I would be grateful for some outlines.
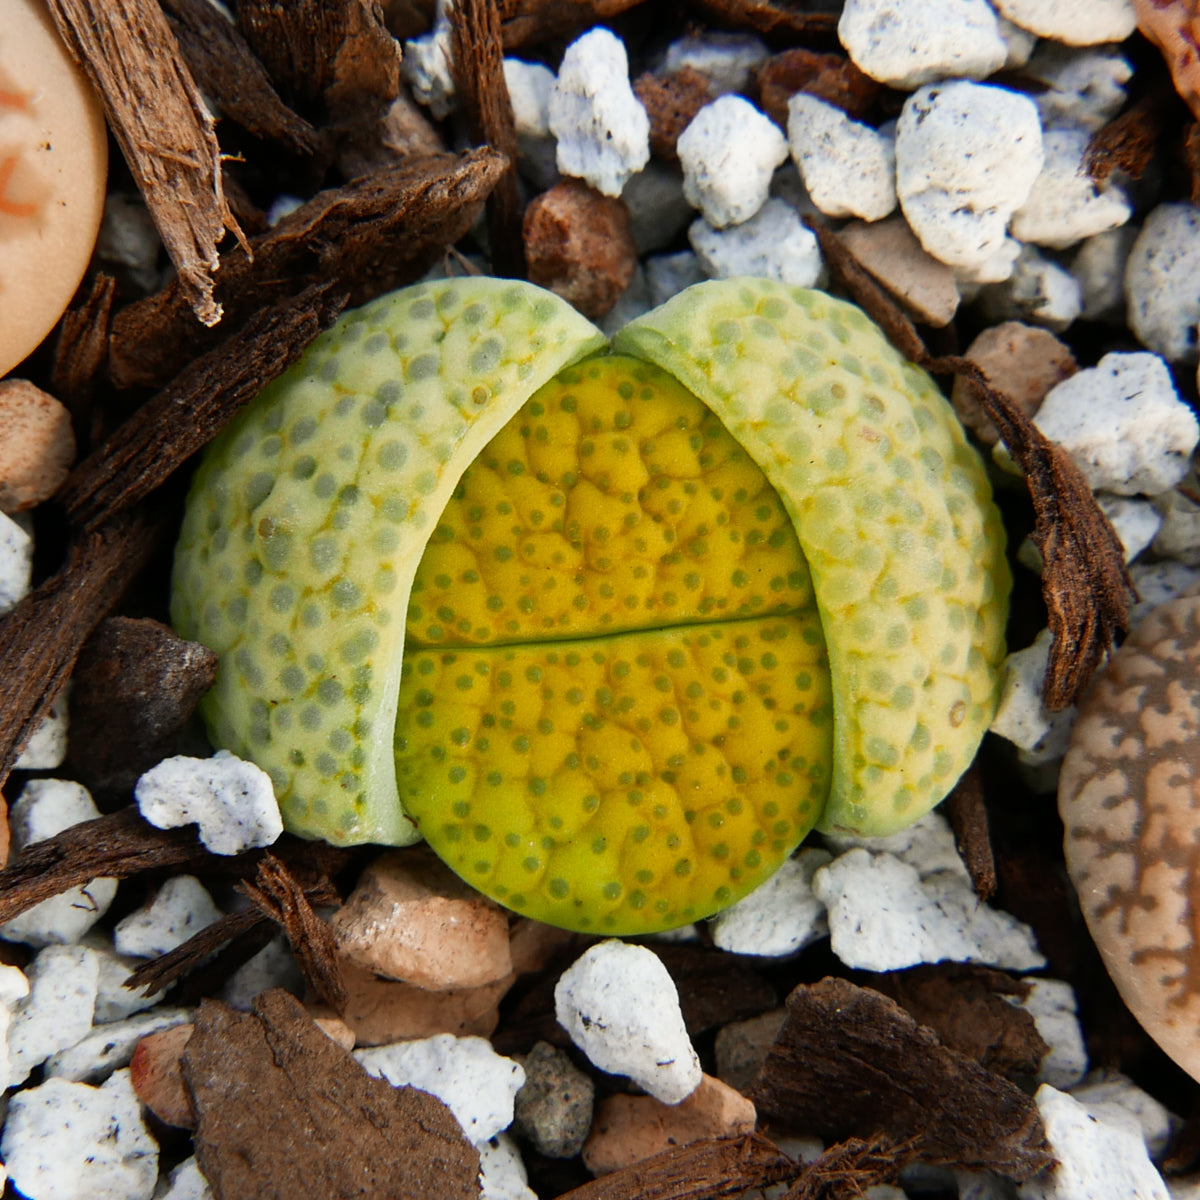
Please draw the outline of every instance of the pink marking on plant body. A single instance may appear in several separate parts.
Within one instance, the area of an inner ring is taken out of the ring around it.
[[[37,211],[37,204],[19,202],[7,198],[6,193],[10,184],[12,176],[19,162],[20,154],[12,153],[0,160],[0,214],[18,217],[33,217]]]

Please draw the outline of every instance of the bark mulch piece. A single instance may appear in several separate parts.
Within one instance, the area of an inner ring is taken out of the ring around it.
[[[786,1194],[786,1200],[859,1200],[869,1188],[895,1181],[899,1170],[912,1159],[912,1147],[908,1144],[895,1145],[886,1138],[878,1136],[870,1139],[853,1138],[831,1146],[813,1161],[807,1164]]]
[[[217,247],[227,231],[242,239],[241,231],[224,198],[218,145],[213,120],[181,55],[171,27],[156,0],[126,0],[118,5],[92,0],[49,0],[48,6],[62,38],[85,71],[102,102],[111,129],[134,176],[178,274],[177,287],[186,304],[205,325],[213,325],[221,319],[221,309],[213,295],[213,275],[218,265]]]
[[[100,432],[96,427],[93,408],[97,387],[105,381],[108,353],[108,341],[116,293],[115,278],[99,271],[93,280],[90,292],[79,307],[67,311],[62,318],[51,373],[51,393],[70,410],[77,445],[86,449],[96,441]]]
[[[942,1045],[932,1030],[920,1025],[893,1000],[839,978],[827,978],[816,985],[799,985],[787,999],[788,1018],[750,1095],[760,1114],[830,1141],[882,1134],[897,1143],[912,1143],[914,1156],[924,1162],[999,1173],[1023,1182],[1053,1164],[1035,1102],[1014,1084],[978,1064],[974,1059]]]
[[[94,792],[129,792],[142,773],[174,752],[176,738],[216,676],[218,655],[199,643],[185,641],[166,625],[150,618],[117,617],[105,619],[85,644],[75,667],[69,701],[69,763],[73,776]]]
[[[794,1178],[802,1168],[762,1134],[753,1133],[742,1137],[705,1139],[671,1149],[640,1162],[603,1176],[563,1194],[560,1200],[723,1200]]]
[[[986,377],[973,362],[959,356],[933,357],[902,308],[878,286],[837,235],[822,222],[806,218],[834,275],[858,305],[880,325],[898,351],[933,374],[953,374],[962,378],[999,432],[1012,458],[1025,476],[1035,513],[1035,527],[1031,536],[1044,561],[1042,591],[1054,640],[1044,681],[1044,703],[1050,711],[1061,711],[1079,698],[1121,633],[1127,630],[1134,592],[1119,538],[1097,504],[1079,468],[1060,447],[1048,440],[1026,415],[1001,392],[991,387]]]
[[[318,283],[330,282],[349,290],[352,306],[415,279],[467,232],[508,162],[495,152],[484,148],[462,155],[413,155],[346,185],[321,191],[243,249],[236,246],[224,255],[216,281],[216,294],[226,310],[225,324],[237,328],[263,309]],[[177,283],[173,282],[157,294],[123,308],[114,319],[110,351],[110,374],[117,387],[162,386],[227,335],[226,331],[199,328]]]
[[[763,111],[785,129],[788,117],[788,102],[793,95],[803,91],[838,107],[853,119],[860,120],[865,116],[883,89],[883,85],[867,76],[844,54],[818,53],[802,47],[796,47],[771,56],[755,71],[756,86]]]
[[[330,1041],[291,995],[278,989],[261,994],[249,1015],[212,1000],[201,1005],[182,1062],[184,1081],[196,1111],[195,1149],[200,1167],[217,1200],[255,1196],[260,1200],[329,1200],[366,1196],[404,1200],[472,1200],[479,1196],[479,1157],[448,1108],[428,1093],[369,1076],[350,1054]]]
[[[960,779],[946,800],[946,813],[955,836],[957,847],[971,877],[974,890],[980,902],[986,902],[996,891],[997,883],[994,858],[989,833],[987,812],[980,770],[974,764]]]
[[[942,963],[879,975],[871,980],[872,987],[897,1002],[916,1022],[933,1030],[943,1045],[975,1060],[988,1070],[1020,1084],[1036,1078],[1049,1047],[1039,1033],[1032,1014],[1007,999],[1024,999],[1032,989],[1028,982],[991,968],[961,963]]]
[[[701,109],[710,102],[708,77],[693,68],[686,66],[669,76],[646,72],[634,82],[634,92],[646,111],[650,122],[650,145],[652,153],[666,162],[678,165],[677,142],[679,137]]]
[[[747,29],[769,36],[788,36],[804,40],[835,41],[839,13],[807,12],[788,0],[698,0],[698,4],[721,24]]]
[[[503,49],[508,52],[528,44],[571,39],[576,35],[598,24],[603,24],[629,9],[641,4],[645,0],[499,0]]]

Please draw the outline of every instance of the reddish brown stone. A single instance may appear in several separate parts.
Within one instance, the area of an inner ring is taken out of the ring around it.
[[[680,135],[700,110],[710,101],[709,82],[706,76],[692,68],[686,66],[672,75],[643,74],[634,84],[634,92],[646,110],[650,121],[650,145],[652,153],[670,163],[679,163],[676,146]]]
[[[139,1042],[130,1064],[132,1085],[141,1102],[165,1124],[182,1128],[195,1128],[195,1115],[191,1100],[185,1087],[181,1067],[181,1058],[195,1027],[190,1022],[148,1035]]]
[[[622,200],[606,197],[577,180],[566,180],[532,200],[526,211],[523,230],[530,281],[556,293],[593,321],[602,318],[610,311],[631,280],[637,263],[637,250],[631,235],[628,212]]]
[[[30,508],[49,498],[63,482],[75,457],[76,448],[70,414],[58,400],[26,380],[6,379],[0,382],[0,511],[10,514]]]
[[[843,109],[852,119],[861,120],[880,91],[880,84],[863,73],[847,58],[834,54],[821,54],[802,48],[794,48],[770,57],[759,68],[756,76],[759,92],[760,108],[783,128],[787,126],[788,102],[795,93],[805,92]]]

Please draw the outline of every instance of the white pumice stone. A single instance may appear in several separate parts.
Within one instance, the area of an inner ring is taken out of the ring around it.
[[[1093,49],[1070,48],[1051,42],[1043,42],[1031,57],[1025,73],[1047,85],[1047,90],[1034,95],[1044,129],[1075,128],[1095,132],[1115,116],[1126,101],[1125,86],[1133,75],[1132,66],[1116,46],[1105,46]]]
[[[1127,318],[1130,327],[1143,345],[1172,362],[1195,362],[1198,356],[1197,325],[1200,320],[1200,208],[1184,203],[1160,204],[1148,214],[1130,252],[1126,267]]]
[[[652,159],[643,170],[633,176],[625,186],[622,197],[629,214],[630,232],[640,256],[672,244],[693,218],[694,211],[684,195],[682,177],[678,171],[656,159]]]
[[[1074,705],[1053,714],[1044,706],[1044,678],[1054,637],[1049,629],[1043,629],[1029,647],[1010,653],[1003,663],[1000,701],[990,729],[1028,754],[1032,765],[1059,760],[1065,754],[1071,727],[1077,711]]]
[[[234,972],[221,988],[220,999],[239,1011],[250,1011],[256,998],[265,991],[278,987],[302,996],[304,988],[303,979],[286,938],[279,935]]]
[[[607,196],[619,196],[629,178],[646,165],[650,157],[648,115],[631,88],[625,45],[606,28],[594,28],[567,47],[549,101],[549,126],[557,140],[557,167],[562,174],[582,179]]]
[[[1065,981],[1050,979],[1032,979],[1030,993],[1023,999],[1007,997],[1015,1006],[1025,1009],[1033,1017],[1037,1031],[1050,1049],[1040,1064],[1037,1081],[1065,1091],[1080,1083],[1088,1071],[1088,1057],[1078,1016],[1075,990]]]
[[[969,302],[976,297],[982,285],[1004,282],[1011,278],[1022,250],[1021,243],[1006,235],[999,247],[985,261],[968,266],[956,266],[953,272],[963,302]]]
[[[710,277],[695,252],[688,250],[669,254],[653,255],[643,261],[649,302],[652,307],[656,307],[693,284],[703,281]]]
[[[1035,1180],[1018,1186],[1017,1193],[1021,1200],[1113,1200],[1116,1196],[1133,1200],[1168,1200],[1168,1192],[1161,1176],[1149,1159],[1142,1137],[1126,1126],[1097,1120],[1074,1097],[1043,1083],[1034,1096],[1045,1129],[1050,1151],[1059,1162],[1056,1168]]]
[[[788,158],[788,144],[778,126],[741,96],[725,95],[702,107],[677,140],[677,151],[684,174],[683,188],[686,199],[701,212],[710,225],[718,229],[745,222],[760,210],[768,197],[772,174]]]
[[[50,1079],[39,1086],[18,1093],[12,1098],[0,1145],[10,1179],[23,1195],[36,1200],[151,1200],[158,1177],[158,1146],[145,1124],[128,1070],[117,1071],[99,1088],[62,1079]]]
[[[824,907],[812,893],[812,876],[818,868],[831,861],[831,854],[818,848],[805,848],[785,861],[774,875],[739,902],[717,914],[709,923],[714,944],[728,952],[747,955],[780,956],[792,954],[827,934],[828,930]]]
[[[983,314],[991,321],[1018,320],[1062,332],[1077,319],[1082,309],[1082,297],[1079,283],[1065,267],[1041,254],[1034,245],[1023,245],[1017,256],[1010,275],[1003,283],[989,286],[980,295],[979,300]]]
[[[1002,17],[997,17],[1000,36],[1005,42],[1007,54],[1003,67],[1014,70],[1024,67],[1030,59],[1038,42],[1037,36]]]
[[[1125,320],[1125,298],[1124,277],[1129,256],[1139,231],[1136,227],[1128,224],[1086,239],[1077,249],[1069,264],[1069,268],[1080,287],[1082,304],[1081,317],[1090,320],[1100,320],[1123,325]]]
[[[6,514],[0,512],[0,617],[12,610],[29,591],[32,577],[33,541],[32,537],[21,524]]]
[[[220,918],[222,914],[203,885],[193,875],[179,875],[167,880],[148,905],[122,919],[114,928],[114,946],[118,953],[146,958],[164,954],[176,948],[196,933]]]
[[[52,1055],[77,1043],[91,1030],[98,983],[99,963],[93,951],[81,946],[49,946],[39,952],[26,971],[29,995],[17,1003],[9,1031],[9,1054],[10,1076],[14,1083],[24,1081],[31,1071]]]
[[[107,935],[93,929],[81,942],[96,954],[99,964],[99,978],[94,1017],[95,1024],[100,1025],[124,1020],[161,1002],[167,994],[166,989],[145,996],[140,989],[125,988],[124,982],[143,962],[142,958],[118,954]]]
[[[1154,608],[1165,601],[1177,598],[1187,589],[1200,583],[1200,563],[1191,564],[1173,559],[1165,559],[1149,563],[1134,563],[1130,569],[1131,577],[1140,599],[1132,606],[1130,619],[1132,629]]]
[[[549,125],[549,97],[555,81],[555,73],[542,64],[526,62],[515,58],[504,58],[503,69],[514,114],[519,156],[518,169],[541,190],[546,190],[557,181],[556,142]]]
[[[643,267],[639,262],[635,267],[631,280],[608,313],[596,323],[609,338],[614,337],[625,325],[651,310],[654,306],[649,302],[647,281]]]
[[[927,252],[954,267],[981,266],[1003,246],[1009,218],[1026,200],[1043,163],[1042,140],[1036,106],[1026,97],[999,87],[962,81],[924,86],[906,100],[897,124],[896,145],[897,196],[906,217]]]
[[[433,1037],[354,1051],[354,1057],[370,1075],[383,1078],[396,1087],[409,1085],[430,1093],[445,1103],[458,1121],[468,1139],[478,1144],[507,1129],[512,1124],[515,1095],[525,1081],[525,1072],[519,1064],[495,1053],[487,1039],[440,1034]]]
[[[187,1159],[171,1170],[165,1178],[161,1179],[153,1195],[153,1200],[212,1200],[212,1192],[207,1181],[201,1172],[197,1161],[194,1156]]]
[[[1086,238],[1124,225],[1132,213],[1132,206],[1123,188],[1111,181],[1098,188],[1086,171],[1085,160],[1090,135],[1084,129],[1059,129],[1043,132],[1043,166],[1025,202],[1013,216],[1010,228],[1013,236],[1020,240],[1056,249],[1072,246]]]
[[[50,711],[38,725],[13,766],[21,770],[55,770],[61,766],[66,757],[69,727],[68,706],[69,683],[55,700]]]
[[[1189,406],[1179,398],[1165,363],[1155,354],[1114,352],[1103,356],[1095,367],[1083,369],[1050,390],[1033,421],[1041,431],[1067,451],[1094,490],[1107,490],[1122,495],[1157,495],[1177,485],[1187,473],[1190,457],[1200,439],[1200,427]]]
[[[117,892],[117,879],[102,877],[42,901],[0,926],[0,937],[37,946],[77,943],[107,911]],[[9,819],[13,852],[18,853],[27,846],[54,836],[79,823],[97,818],[100,814],[86,788],[76,782],[54,779],[40,779],[27,782],[10,810]]]
[[[790,150],[813,202],[825,215],[836,217],[855,216],[867,221],[879,220],[891,213],[896,205],[894,140],[881,135],[865,124],[851,120],[842,109],[805,93],[798,93],[789,100],[787,130]]]
[[[1096,496],[1097,502],[1112,526],[1123,546],[1125,561],[1130,562],[1150,546],[1158,535],[1164,523],[1163,517],[1151,500],[1126,496],[1117,496],[1101,493]]]
[[[708,277],[720,279],[747,276],[774,279],[793,286],[812,287],[821,279],[824,265],[815,236],[805,227],[796,211],[782,201],[771,197],[749,221],[719,231],[700,217],[688,229],[689,242]]]
[[[24,973],[19,968],[0,964],[0,1092],[21,1081],[14,1077],[9,1054],[9,1036],[12,1023],[18,1004],[29,996],[29,983]]]
[[[439,120],[444,118],[458,106],[452,67],[452,31],[445,0],[438,0],[434,25],[430,32],[418,38],[405,41],[400,70],[401,76],[408,84],[416,101],[430,109],[432,115]]]
[[[923,877],[939,872],[949,872],[969,881],[970,875],[959,853],[953,831],[947,819],[935,810],[924,815],[915,822],[891,835],[875,838],[826,834],[823,839],[838,854],[852,848],[862,848],[874,854],[887,853],[912,866]]]
[[[717,31],[677,39],[668,46],[662,65],[663,73],[673,74],[688,66],[709,78],[709,95],[714,98],[729,92],[739,92],[748,87],[754,72],[769,56],[770,50],[760,39],[751,34]]]
[[[1166,1153],[1172,1139],[1183,1122],[1161,1103],[1123,1074],[1113,1071],[1098,1070],[1090,1074],[1078,1085],[1071,1089],[1071,1094],[1095,1119],[1114,1124],[1125,1124],[1142,1137],[1152,1161],[1159,1162]]]
[[[994,7],[1001,16],[1043,38],[1073,46],[1085,46],[1124,41],[1137,28],[1133,0],[994,0]]]
[[[77,1082],[98,1083],[110,1076],[114,1070],[128,1066],[140,1040],[149,1035],[194,1020],[193,1009],[163,1007],[136,1015],[125,1020],[96,1026],[75,1044],[51,1055],[44,1064],[45,1077],[60,1077]]]
[[[847,966],[881,972],[937,961],[975,962],[1012,970],[1033,970],[1045,964],[1030,929],[1006,913],[980,904],[969,882],[956,873],[941,871],[922,877],[914,867],[889,854],[874,854],[858,847],[845,852],[814,874],[813,891],[827,906],[833,953]]]
[[[647,948],[611,939],[589,948],[560,978],[555,988],[556,1018],[589,1060],[604,1072],[628,1076],[661,1102],[676,1105],[688,1097],[702,1082],[701,1066],[685,1027],[675,985],[662,962]]]
[[[1013,1185],[1006,1178],[987,1172],[974,1172],[955,1170],[954,1175],[957,1200],[1013,1200]]]
[[[480,1200],[537,1200],[537,1195],[528,1185],[528,1174],[518,1145],[510,1135],[502,1133],[475,1144],[480,1157]]]
[[[854,64],[869,76],[895,88],[911,90],[923,84],[952,77],[983,79],[1005,64],[1009,49],[1000,31],[996,15],[985,0],[846,0],[838,26],[838,37]]]
[[[156,827],[165,829],[198,823],[200,841],[213,854],[230,855],[272,844],[284,830],[269,775],[260,768],[221,749],[208,759],[177,756],[162,761],[140,777],[133,792],[142,816]]]

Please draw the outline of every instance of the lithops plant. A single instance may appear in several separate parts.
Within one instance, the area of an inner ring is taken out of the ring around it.
[[[1087,923],[1108,970],[1131,1012],[1166,1052],[1191,1075],[1200,1081],[1200,925],[1197,797],[1200,793],[1200,596],[1184,596],[1154,608],[1110,660],[1082,704],[1060,774],[1059,807],[1065,826],[1065,859]]]
[[[946,402],[926,375],[900,357],[859,309],[820,293],[751,279],[700,284],[626,327],[612,342],[555,296],[521,283],[484,278],[424,284],[383,297],[346,316],[225,430],[197,472],[176,557],[174,623],[221,654],[219,681],[204,705],[214,740],[269,770],[289,829],[338,843],[409,843],[422,836],[467,881],[511,908],[569,928],[636,933],[683,924],[733,903],[774,871],[813,825],[880,835],[906,825],[940,801],[970,760],[994,710],[1008,583],[1001,528],[983,471]]]

